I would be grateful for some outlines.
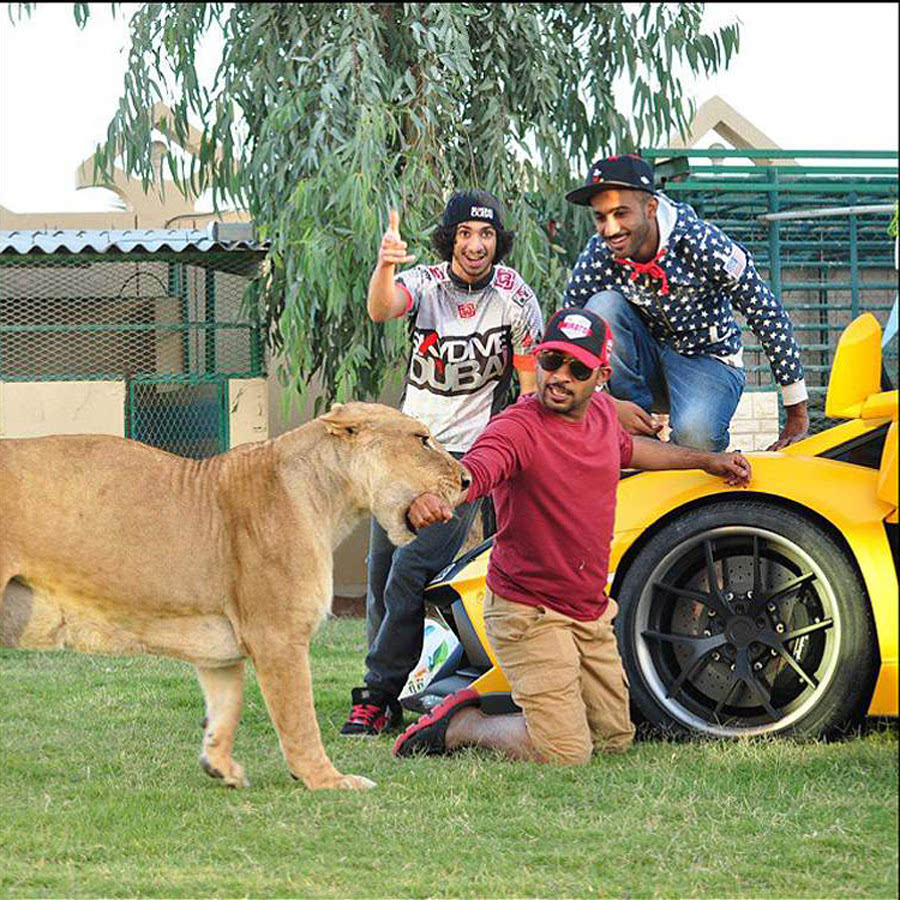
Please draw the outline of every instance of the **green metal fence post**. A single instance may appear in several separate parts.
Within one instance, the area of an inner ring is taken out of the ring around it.
[[[205,268],[205,339],[204,343],[205,349],[205,372],[210,373],[216,372],[216,298],[215,271],[211,268]]]
[[[130,378],[126,378],[125,387],[125,392],[126,396],[124,414],[124,437],[129,438],[133,437],[134,431],[133,420],[134,412],[133,383]]]
[[[818,314],[818,322],[822,327],[818,335],[818,341],[822,348],[817,354],[818,364],[824,367],[830,364],[830,330],[828,294],[828,274],[826,268],[820,267],[817,271],[817,278],[822,286],[819,290],[817,297],[819,305]],[[819,261],[824,261],[825,257],[823,246],[823,233],[820,229],[819,236],[819,248],[818,255]]]
[[[849,217],[850,245],[850,276],[851,298],[851,313],[854,320],[859,314],[859,280],[858,257],[858,225],[857,216],[851,212]],[[849,196],[849,205],[855,206],[857,202],[857,192],[852,191]]]
[[[263,337],[259,311],[259,292],[256,282],[251,280],[246,289],[243,297],[243,301],[248,312],[248,316],[251,323],[250,346],[250,370],[255,375],[263,374],[264,369],[264,360]]]
[[[229,390],[230,380],[226,377],[222,377],[217,380],[219,391],[219,452],[224,452],[230,449],[230,423]]]
[[[251,336],[250,348],[251,360],[251,370],[254,375],[258,375],[263,372],[264,364],[264,358],[262,330],[257,309],[254,309],[252,314],[253,326]]]
[[[771,287],[776,298],[780,302],[782,298],[781,281],[780,246],[780,223],[776,220],[770,220],[768,224],[769,270]],[[779,209],[779,201],[777,192],[778,178],[778,170],[773,167],[768,173],[768,181],[776,187],[767,194],[767,208],[769,213],[777,213]]]
[[[167,266],[168,272],[168,290],[170,295],[179,298],[179,319],[182,325],[182,372],[190,372],[190,313],[188,301],[188,291],[186,275],[183,264],[176,262],[168,262]]]

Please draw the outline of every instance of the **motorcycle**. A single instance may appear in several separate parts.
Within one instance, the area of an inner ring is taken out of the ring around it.
[[[425,588],[426,623],[423,653],[400,698],[401,705],[410,712],[425,713],[438,705],[443,699],[461,689],[471,687],[481,695],[481,711],[490,715],[517,712],[519,708],[512,699],[508,683],[495,657],[485,634],[482,612],[488,559],[494,538],[489,537],[458,558],[435,577]]]

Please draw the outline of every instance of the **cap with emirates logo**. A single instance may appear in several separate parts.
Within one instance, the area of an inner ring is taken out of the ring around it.
[[[542,342],[533,349],[535,353],[547,350],[556,350],[568,354],[593,369],[603,366],[608,366],[612,347],[612,335],[605,321],[594,313],[587,310],[577,309],[563,309],[553,314],[547,325]]]

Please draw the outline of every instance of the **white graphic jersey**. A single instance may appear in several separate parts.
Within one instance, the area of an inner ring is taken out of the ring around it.
[[[394,281],[409,295],[408,313],[412,344],[401,410],[423,422],[448,451],[466,452],[492,416],[501,409],[508,392],[513,367],[532,369],[531,348],[540,341],[543,329],[542,314],[534,293],[514,269],[496,265],[490,283],[478,290],[463,289],[450,279],[449,262],[433,266],[420,265],[399,274]]]

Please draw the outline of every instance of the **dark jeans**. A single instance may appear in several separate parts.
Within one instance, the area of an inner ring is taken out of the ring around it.
[[[399,696],[422,651],[424,631],[424,588],[435,575],[451,563],[463,544],[481,502],[477,500],[457,507],[452,520],[446,523],[438,523],[421,530],[415,540],[399,548],[394,546],[376,520],[372,520],[368,560],[367,621],[368,653],[366,659],[365,686],[394,698]]]

